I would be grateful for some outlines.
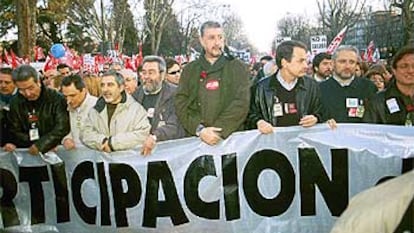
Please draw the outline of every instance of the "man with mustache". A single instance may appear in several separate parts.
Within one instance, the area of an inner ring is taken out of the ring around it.
[[[128,94],[124,91],[124,80],[121,74],[114,72],[104,73],[101,79],[100,85],[102,92],[102,97],[98,99],[94,107],[90,110],[83,127],[81,131],[81,141],[90,148],[106,152],[110,152],[122,150],[127,150],[142,145],[149,133],[150,127],[145,109]]]
[[[202,141],[210,145],[215,145],[235,131],[243,129],[243,123],[247,115],[250,95],[249,88],[249,74],[247,65],[236,59],[222,50],[225,50],[225,37],[223,29],[218,22],[208,21],[202,24],[200,31],[200,42],[204,50],[202,52],[199,58],[185,66],[181,76],[175,100],[176,113],[181,123],[186,131],[187,135],[199,136]]]
[[[325,119],[333,118],[336,122],[355,123],[361,123],[363,117],[367,100],[377,92],[376,86],[369,80],[365,78],[356,78],[355,76],[359,53],[358,49],[352,46],[346,45],[339,46],[332,56],[333,64],[333,72],[332,77],[325,81],[320,83],[321,95],[321,101],[326,114]]]
[[[150,135],[146,138],[141,151],[142,155],[149,155],[155,146],[157,141],[161,141],[181,138],[185,136],[184,130],[180,124],[175,112],[174,101],[174,96],[176,92],[176,86],[166,81],[166,63],[164,59],[158,56],[146,56],[143,60],[141,75],[142,84],[137,91],[133,93],[134,98],[147,110],[147,117],[151,125]]]

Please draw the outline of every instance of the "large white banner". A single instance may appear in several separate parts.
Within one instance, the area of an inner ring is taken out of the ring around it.
[[[409,168],[410,157],[414,157],[414,128],[392,126],[341,124],[333,132],[325,124],[306,129],[299,127],[277,128],[273,135],[261,135],[256,130],[237,133],[216,146],[208,146],[196,138],[192,138],[160,143],[151,156],[144,157],[139,154],[139,149],[107,154],[84,148],[68,151],[60,147],[56,153],[64,163],[47,163],[38,156],[29,156],[24,149],[13,153],[0,152],[0,228],[10,232],[168,232],[178,233],[199,232],[236,232],[261,233],[265,232],[320,233],[329,232],[338,216],[343,212],[352,196],[388,178],[399,175]]]

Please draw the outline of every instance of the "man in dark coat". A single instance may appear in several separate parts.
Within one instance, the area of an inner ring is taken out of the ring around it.
[[[208,21],[201,26],[200,33],[200,41],[204,50],[198,59],[186,65],[183,71],[178,88],[175,100],[176,113],[187,134],[199,136],[201,140],[210,145],[215,145],[222,139],[226,138],[235,131],[243,129],[243,123],[247,115],[250,95],[249,84],[249,75],[247,65],[229,55],[225,50],[223,29],[219,23]]]
[[[29,148],[29,154],[36,155],[40,153],[45,153],[59,145],[62,139],[70,130],[69,120],[66,102],[64,98],[61,94],[42,85],[39,75],[35,69],[28,65],[22,65],[13,71],[12,76],[15,84],[19,91],[19,94],[11,100],[8,117],[10,138],[10,142],[3,147],[7,151],[13,151],[16,147],[25,148]]]
[[[414,121],[414,46],[406,46],[397,52],[392,62],[392,66],[394,77],[386,89],[378,93],[368,102],[367,110],[363,120],[368,123],[387,124],[412,126]]]
[[[179,122],[175,112],[174,101],[174,96],[176,92],[176,87],[165,81],[166,71],[166,63],[163,58],[156,56],[145,56],[143,62],[141,75],[142,81],[142,85],[131,95],[147,110],[147,117],[150,122],[151,126],[150,134],[145,141],[142,147],[142,155],[149,155],[155,146],[156,142],[181,138],[185,136],[184,130]]]
[[[273,127],[280,126],[285,126],[300,125],[304,127],[310,127],[322,121],[321,115],[322,111],[319,87],[315,80],[305,76],[307,65],[306,47],[303,43],[296,41],[285,41],[278,46],[276,53],[276,62],[279,69],[275,74],[259,81],[253,89],[248,120],[249,128],[257,128],[261,133],[268,134],[273,133]]]

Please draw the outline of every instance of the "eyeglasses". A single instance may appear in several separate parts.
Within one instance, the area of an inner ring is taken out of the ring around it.
[[[401,64],[396,67],[399,69],[403,70],[407,70],[411,67],[414,71],[414,64],[413,64],[403,63],[405,64]]]
[[[181,72],[181,70],[176,70],[178,71],[173,71],[167,73],[170,75],[174,75]]]

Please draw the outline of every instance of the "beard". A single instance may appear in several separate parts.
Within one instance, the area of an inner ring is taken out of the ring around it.
[[[144,92],[145,92],[149,94],[155,94],[161,89],[162,83],[161,81],[148,81],[143,84],[143,88]]]

